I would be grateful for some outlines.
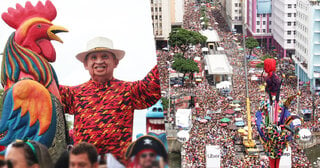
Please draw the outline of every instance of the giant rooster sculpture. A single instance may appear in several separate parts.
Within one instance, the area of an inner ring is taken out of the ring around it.
[[[38,2],[34,7],[30,2],[26,2],[25,7],[17,4],[15,9],[10,7],[7,12],[2,14],[2,18],[8,25],[16,30],[9,38],[4,50],[2,61],[1,76],[1,82],[5,90],[2,115],[0,121],[0,146],[6,146],[17,139],[28,139],[40,142],[48,147],[54,159],[62,152],[66,145],[65,126],[65,121],[60,101],[60,97],[58,87],[58,81],[54,69],[48,62],[55,62],[56,56],[55,50],[50,40],[63,41],[54,33],[63,32],[68,32],[65,28],[53,25],[51,22],[55,18],[57,13],[55,8],[51,1],[47,0],[45,4]],[[5,151],[0,151],[0,156]]]
[[[268,74],[266,81],[267,85],[266,90],[269,96],[269,101],[264,101],[261,103],[261,107],[256,113],[256,124],[257,130],[260,136],[261,141],[264,146],[264,150],[269,158],[269,168],[279,168],[280,163],[280,159],[289,143],[293,138],[298,136],[299,127],[295,127],[292,123],[293,120],[298,119],[303,123],[303,119],[297,116],[290,113],[289,108],[291,102],[295,97],[300,95],[300,91],[295,95],[290,96],[281,107],[279,103],[280,97],[280,90],[282,82],[279,77],[275,74],[276,68],[276,60],[272,59],[266,59],[264,62],[264,69]],[[280,117],[278,112],[281,110]],[[275,99],[273,98],[275,95]]]

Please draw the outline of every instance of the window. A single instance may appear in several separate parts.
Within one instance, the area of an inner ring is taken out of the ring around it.
[[[263,25],[267,24],[266,23],[266,21],[263,21]]]
[[[153,8],[151,6],[151,12],[153,12]]]
[[[153,4],[153,0],[151,0],[151,4]]]
[[[296,31],[293,31],[294,35],[296,35]]]
[[[162,16],[160,14],[159,19],[160,20],[162,20]]]
[[[290,26],[291,26],[291,22],[287,22],[287,25]]]
[[[155,11],[156,13],[158,8],[156,6]]]
[[[242,18],[243,17],[239,16],[239,20],[242,20]]]
[[[269,33],[273,32],[272,31],[272,29],[269,29]]]
[[[263,17],[266,17],[266,14],[263,14]]]
[[[296,26],[296,22],[292,22],[294,23],[294,26]]]
[[[294,8],[296,8],[296,4],[294,4]]]
[[[260,29],[257,29],[257,33],[260,33]]]
[[[241,7],[241,3],[239,3],[239,7]]]
[[[238,7],[238,3],[235,3],[235,7]]]
[[[152,19],[153,21],[154,17],[152,14]]]
[[[288,13],[288,17],[291,17],[292,15],[292,13]]]
[[[260,25],[260,21],[257,21],[257,25]]]
[[[288,7],[289,9],[292,8],[292,4],[288,4]]]
[[[291,31],[287,31],[287,35],[291,35]]]
[[[272,21],[269,21],[269,25],[273,24],[272,23]]]
[[[296,17],[298,15],[295,13],[294,12],[293,17]]]
[[[159,6],[159,12],[163,11],[162,10],[161,6],[160,8]]]
[[[239,9],[239,13],[241,13],[241,9]]]
[[[260,14],[257,14],[257,17],[260,17]]]
[[[239,12],[237,11],[239,10],[235,10],[235,13]]]
[[[263,29],[263,33],[266,33],[266,29]]]
[[[291,44],[291,39],[288,39],[287,42],[289,44]]]
[[[296,43],[296,40],[294,38],[293,43]]]
[[[233,18],[236,20],[238,20],[238,17],[236,16]]]
[[[156,21],[158,18],[157,14],[155,17]]]

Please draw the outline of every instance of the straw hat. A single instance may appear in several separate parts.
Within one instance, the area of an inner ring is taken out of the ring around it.
[[[124,57],[125,53],[123,50],[114,49],[112,40],[109,39],[104,37],[96,37],[91,40],[87,42],[87,50],[76,55],[76,57],[79,61],[84,62],[86,57],[89,53],[101,51],[105,51],[110,52],[114,54],[118,60],[120,60]]]

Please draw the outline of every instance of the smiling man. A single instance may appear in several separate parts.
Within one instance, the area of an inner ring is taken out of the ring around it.
[[[66,112],[74,115],[74,138],[75,143],[85,141],[95,145],[100,155],[104,155],[110,153],[118,159],[122,164],[126,164],[124,154],[128,146],[132,139],[133,113],[135,109],[144,109],[156,103],[160,99],[160,95],[159,73],[156,65],[143,80],[132,82],[122,81],[114,78],[113,73],[119,62],[125,55],[124,51],[113,48],[113,44],[110,39],[102,37],[97,37],[87,42],[87,51],[78,54],[76,58],[84,64],[85,69],[89,71],[91,78],[88,82],[77,86],[70,87],[64,86],[60,86],[60,92],[63,104]]]

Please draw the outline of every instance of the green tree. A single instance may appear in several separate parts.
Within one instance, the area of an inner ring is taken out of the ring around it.
[[[245,42],[246,48],[248,48],[250,51],[250,55],[252,55],[252,53],[253,49],[259,45],[258,41],[252,37],[248,37],[250,38],[247,38]]]
[[[191,31],[181,28],[175,28],[177,29],[173,29],[171,33],[169,35],[169,42],[170,46],[177,46],[183,52],[183,56],[184,54],[189,48],[189,44],[195,45],[197,44],[206,42],[207,38],[199,33],[200,32]]]
[[[194,78],[193,77],[193,73],[195,72],[199,72],[199,68],[197,64],[194,60],[190,59],[183,58],[179,57],[174,57],[174,63],[172,64],[172,68],[177,71],[184,74],[183,79],[183,84],[184,82],[184,78],[187,73],[190,73],[190,79]]]
[[[168,109],[169,100],[167,98],[163,97],[161,99],[163,107],[163,109],[164,111]]]

